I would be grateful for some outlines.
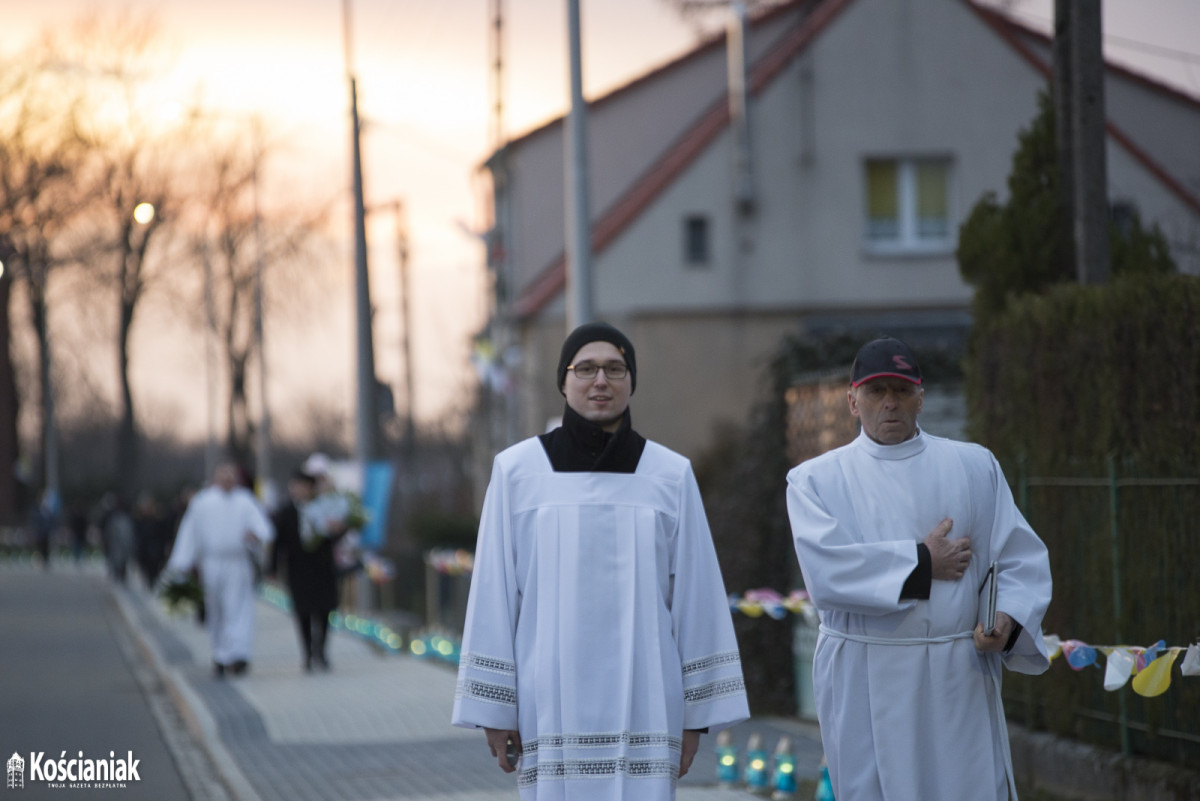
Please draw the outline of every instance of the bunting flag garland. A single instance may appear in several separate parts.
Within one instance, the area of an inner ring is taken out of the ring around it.
[[[1200,642],[1185,646],[1168,646],[1163,639],[1147,647],[1120,645],[1092,645],[1076,639],[1063,639],[1053,634],[1043,636],[1051,662],[1061,655],[1072,670],[1078,672],[1090,667],[1101,668],[1099,662],[1102,654],[1105,662],[1103,685],[1106,691],[1115,691],[1129,683],[1135,692],[1145,697],[1155,697],[1169,690],[1172,669],[1180,654],[1185,654],[1180,667],[1182,676],[1200,676]],[[803,615],[809,624],[816,625],[819,621],[816,608],[805,591],[795,590],[785,597],[776,591],[764,588],[746,591],[743,595],[731,594],[729,598],[730,611],[752,617],[766,616],[779,621],[789,613]]]
[[[461,576],[473,573],[474,555],[471,551],[463,549],[450,549],[433,549],[426,553],[425,561],[428,566],[441,575]]]
[[[1098,667],[1099,654],[1104,654],[1106,662],[1103,685],[1106,691],[1116,691],[1132,679],[1132,690],[1145,697],[1154,697],[1162,694],[1170,687],[1171,670],[1180,653],[1186,654],[1180,672],[1185,676],[1200,676],[1200,644],[1192,644],[1185,648],[1181,646],[1168,647],[1162,639],[1148,647],[1126,646],[1092,646],[1077,640],[1062,640],[1054,635],[1046,635],[1045,640],[1048,653],[1052,661],[1061,654],[1073,670],[1079,671],[1092,666]]]
[[[802,614],[809,623],[816,625],[818,620],[816,607],[812,603],[807,592],[800,590],[795,590],[785,597],[771,589],[764,588],[747,591],[742,598],[733,593],[729,597],[730,610],[751,617],[760,617],[765,614],[775,620],[782,620],[787,613]]]

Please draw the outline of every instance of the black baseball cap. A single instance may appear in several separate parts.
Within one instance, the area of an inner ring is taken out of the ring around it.
[[[869,380],[881,377],[898,377],[918,385],[922,384],[922,376],[918,361],[912,349],[902,341],[891,337],[883,337],[871,341],[862,346],[855,357],[851,372],[851,386],[856,387]]]

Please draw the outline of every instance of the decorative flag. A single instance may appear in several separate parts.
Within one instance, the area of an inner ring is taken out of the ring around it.
[[[1062,643],[1062,649],[1070,667],[1077,671],[1095,664],[1097,657],[1096,649],[1078,640],[1069,640]]]
[[[1170,686],[1170,670],[1178,655],[1178,651],[1173,649],[1167,651],[1146,666],[1133,678],[1132,687],[1138,694],[1147,697],[1154,697],[1164,693]]]
[[[1160,650],[1166,647],[1165,640],[1161,640],[1137,654],[1137,670],[1141,671],[1158,657]]]
[[[1062,642],[1058,635],[1043,635],[1044,642],[1048,657],[1052,661],[1061,654],[1062,647]]]
[[[1062,642],[1058,635],[1043,635],[1045,647],[1050,661],[1052,661],[1060,655],[1062,650]]]
[[[1123,687],[1131,675],[1135,663],[1135,659],[1130,649],[1122,647],[1116,647],[1108,654],[1104,682],[1104,689],[1111,692]]]
[[[1200,644],[1191,644],[1187,649],[1184,661],[1181,666],[1181,671],[1184,676],[1200,676]]]

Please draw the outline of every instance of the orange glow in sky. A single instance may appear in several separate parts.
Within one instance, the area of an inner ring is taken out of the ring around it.
[[[468,342],[486,318],[482,246],[463,229],[479,230],[481,203],[473,174],[489,153],[489,3],[485,0],[440,0],[434,3],[387,0],[353,0],[350,16],[353,64],[362,119],[366,205],[403,201],[409,230],[417,418],[429,422],[461,402],[472,380]],[[341,195],[345,204],[333,217],[349,243],[349,103],[342,1],[330,0],[134,0],[121,8],[154,14],[175,66],[158,91],[164,110],[190,101],[198,89],[206,106],[233,117],[260,117],[282,142],[264,177],[264,195],[310,191],[315,202]],[[275,430],[288,431],[288,405],[316,401],[352,411],[354,390],[352,253],[346,244],[345,267],[322,308],[302,321],[267,317],[268,368]],[[517,134],[564,112],[567,100],[565,3],[560,0],[507,0],[504,5],[505,131]],[[690,48],[697,34],[660,0],[612,0],[584,4],[585,77],[588,94],[599,94]],[[203,397],[203,388],[180,389],[199,379],[201,344],[161,335],[171,315],[152,310],[138,321],[134,387],[149,418],[183,412],[198,436],[203,434],[204,410],[191,410],[180,397]],[[402,359],[398,264],[393,215],[372,215],[368,226],[377,375],[401,394]],[[5,0],[5,30],[0,41],[0,55],[10,56],[48,27],[68,26],[97,5],[90,0]],[[182,375],[164,382],[164,366]],[[112,377],[101,373],[92,380],[107,383]],[[315,362],[322,380],[312,382]]]

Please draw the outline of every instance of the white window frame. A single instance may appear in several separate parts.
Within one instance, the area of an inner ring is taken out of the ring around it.
[[[865,157],[862,162],[863,201],[862,206],[862,237],[864,249],[870,254],[881,255],[942,255],[953,252],[957,246],[954,201],[955,164],[952,158],[943,154],[896,156],[873,155]],[[897,204],[899,220],[899,231],[896,237],[884,239],[869,236],[868,221],[870,193],[867,166],[874,162],[894,162],[897,167]],[[946,233],[942,236],[921,236],[918,231],[917,208],[917,165],[922,162],[939,162],[946,166]]]

